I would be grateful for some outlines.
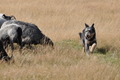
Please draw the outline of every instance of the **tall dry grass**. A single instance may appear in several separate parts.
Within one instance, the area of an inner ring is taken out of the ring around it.
[[[67,79],[72,80],[119,80],[120,78],[120,69],[115,65],[105,64],[104,62],[98,61],[97,57],[96,56],[92,56],[88,57],[82,53],[78,50],[72,49],[65,46],[63,46],[64,48],[57,46],[54,51],[48,48],[45,49],[38,46],[33,50],[23,50],[23,53],[25,54],[20,55],[18,51],[17,53],[18,50],[14,51],[14,53],[15,63],[10,65],[3,63],[1,64],[0,69],[0,79],[3,80],[69,80]],[[47,50],[49,49],[49,51]]]
[[[119,38],[120,31],[119,27],[120,23],[120,1],[118,0],[2,0],[0,3],[0,11],[1,13],[5,13],[7,15],[14,15],[17,19],[18,20],[33,23],[37,25],[41,30],[44,34],[51,38],[55,44],[55,48],[54,50],[50,50],[46,47],[45,49],[40,46],[33,46],[36,48],[32,50],[27,49],[23,50],[22,54],[21,56],[17,49],[14,52],[15,63],[10,65],[4,64],[0,64],[0,79],[3,80],[57,80],[68,80],[66,79],[73,80],[119,80],[120,78],[120,72],[118,68],[120,66],[112,64],[105,63],[101,58],[99,62],[98,57],[94,55],[87,57],[82,53],[80,49],[71,48],[68,42],[68,44],[61,43],[61,41],[66,40],[72,40],[78,42],[78,47],[79,43],[79,38],[78,33],[82,31],[84,27],[84,23],[86,23],[90,25],[94,22],[97,34],[98,48],[106,50],[112,52],[110,53],[116,55],[120,54],[119,50],[120,46],[120,36]],[[74,44],[69,43],[72,45]],[[6,52],[10,53],[9,51]],[[118,56],[117,59],[119,58]]]

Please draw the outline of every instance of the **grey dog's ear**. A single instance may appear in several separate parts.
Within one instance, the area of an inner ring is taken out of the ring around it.
[[[89,25],[85,23],[85,26],[88,27],[89,27]]]

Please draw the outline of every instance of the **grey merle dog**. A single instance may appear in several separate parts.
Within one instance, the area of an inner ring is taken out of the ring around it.
[[[94,26],[94,22],[91,27],[90,25],[89,27],[89,25],[85,23],[85,27],[83,31],[81,32],[83,33],[79,33],[80,38],[84,49],[84,52],[87,54],[89,54],[94,51],[95,48],[97,44],[96,37],[96,32]]]

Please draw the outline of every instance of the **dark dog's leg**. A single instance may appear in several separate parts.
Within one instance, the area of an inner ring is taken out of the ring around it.
[[[85,46],[85,51],[88,56],[90,53],[89,48],[89,44],[86,43]]]
[[[84,53],[85,51],[85,46],[84,41],[82,35],[82,33],[79,33],[80,40],[82,44],[83,48],[82,52]]]
[[[82,51],[82,53],[85,53],[85,46],[83,46]]]
[[[97,45],[96,43],[93,43],[90,49],[90,53],[91,51],[92,53]]]

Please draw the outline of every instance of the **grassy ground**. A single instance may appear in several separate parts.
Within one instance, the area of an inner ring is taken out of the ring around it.
[[[16,62],[12,64],[0,63],[0,80],[119,80],[120,78],[120,68],[119,70],[120,64],[120,35],[119,37],[120,31],[119,27],[120,23],[120,9],[119,4],[120,6],[120,1],[118,0],[63,0],[52,0],[48,1],[42,0],[13,0],[7,1],[5,0],[0,2],[0,11],[1,13],[5,13],[7,15],[14,15],[17,19],[18,20],[33,23],[37,25],[43,33],[52,39],[55,45],[55,49],[53,50],[47,47],[45,48],[39,45],[35,46],[34,45],[32,50],[24,48],[21,55],[19,52],[17,46],[16,47],[15,51],[13,52],[15,61]],[[94,23],[96,28],[98,45],[94,53],[92,53],[89,57],[85,55],[86,54],[82,52],[82,47],[80,44],[79,37],[78,33],[81,32],[84,27],[84,23],[91,25]],[[12,54],[8,48],[7,52],[10,56]]]
[[[120,76],[120,71],[119,67],[120,67],[119,57],[115,55],[110,55],[109,53],[105,54],[101,54],[103,53],[97,51],[89,56],[87,56],[83,53],[81,51],[81,47],[76,41],[68,40],[64,40],[66,41],[57,42],[55,46],[57,47],[53,50],[52,50],[49,48],[44,48],[41,46],[34,46],[35,49],[31,50],[27,49],[25,49],[21,52],[24,54],[19,54],[21,53],[17,52],[19,50],[14,51],[14,56],[15,62],[12,64],[1,63],[0,70],[0,79],[3,80],[57,80],[80,80],[119,80]],[[8,51],[9,53],[9,50]]]

